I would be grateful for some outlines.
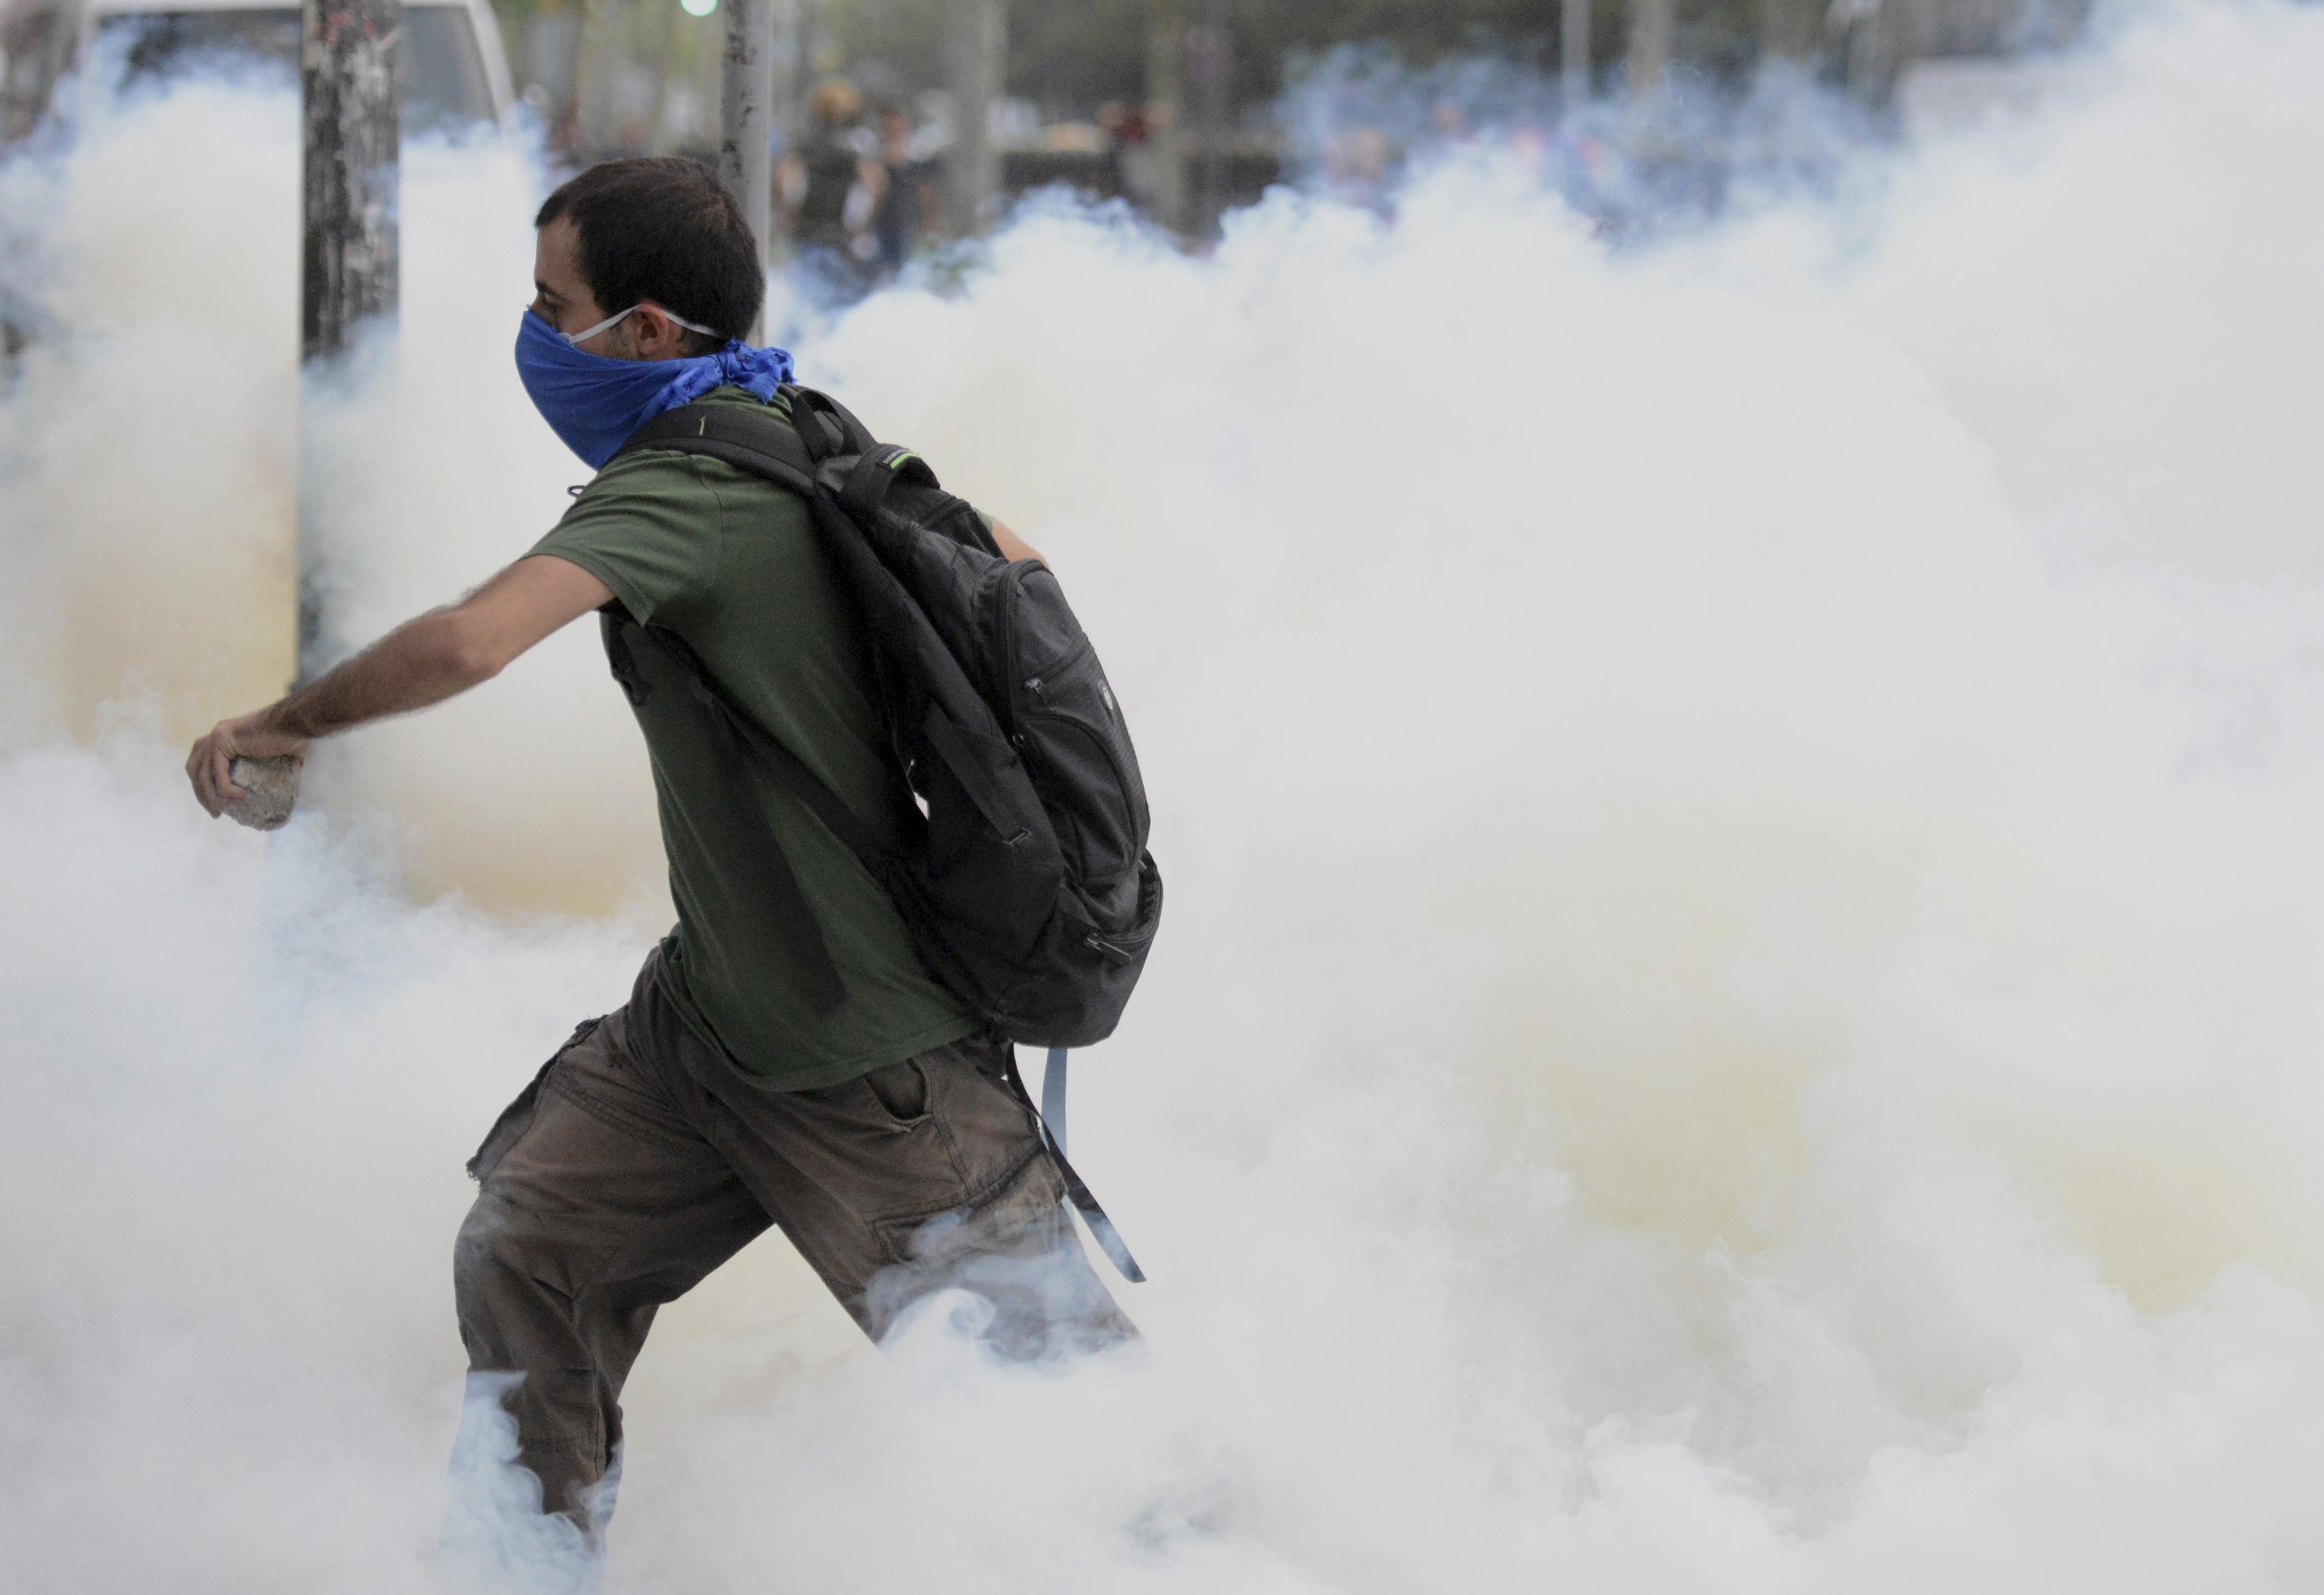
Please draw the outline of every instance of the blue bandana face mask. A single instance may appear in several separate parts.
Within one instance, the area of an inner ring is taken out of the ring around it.
[[[549,425],[592,468],[601,468],[638,428],[655,416],[724,385],[741,386],[765,402],[793,375],[790,356],[783,349],[753,347],[733,339],[714,354],[667,361],[623,360],[584,352],[575,345],[604,331],[640,308],[633,307],[570,338],[529,308],[523,316],[515,348],[516,365],[524,388]],[[712,330],[671,316],[682,327],[704,334]]]

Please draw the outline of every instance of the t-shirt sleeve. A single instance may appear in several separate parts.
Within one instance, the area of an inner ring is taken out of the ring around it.
[[[700,479],[693,458],[665,454],[641,456],[609,467],[529,553],[562,558],[602,580],[640,623],[651,623],[658,615],[714,588],[717,581],[722,516],[715,491]]]

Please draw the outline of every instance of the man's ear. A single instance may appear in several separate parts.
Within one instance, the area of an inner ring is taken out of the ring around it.
[[[668,360],[686,357],[688,352],[688,335],[658,305],[646,303],[631,319],[639,326],[635,342],[638,357],[648,360]]]

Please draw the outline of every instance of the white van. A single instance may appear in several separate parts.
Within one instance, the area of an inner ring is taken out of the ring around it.
[[[298,82],[301,22],[298,4],[252,5],[233,0],[0,0],[0,145],[27,136],[51,110],[58,84],[75,68],[92,61],[118,62],[124,88],[214,64],[231,64],[263,73],[278,72],[288,86]],[[507,127],[514,100],[502,41],[487,0],[405,0],[401,67],[406,133],[456,131],[479,124]]]

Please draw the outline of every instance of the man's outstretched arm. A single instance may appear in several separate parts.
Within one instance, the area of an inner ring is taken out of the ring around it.
[[[303,757],[311,740],[381,718],[428,707],[493,677],[510,662],[556,630],[612,600],[612,591],[589,572],[554,556],[536,555],[516,561],[459,603],[420,615],[288,696],[255,713],[222,722],[194,745],[186,766],[197,798],[214,817],[244,794],[227,774],[233,758]]]

